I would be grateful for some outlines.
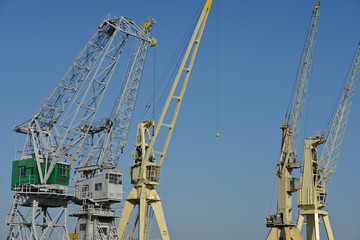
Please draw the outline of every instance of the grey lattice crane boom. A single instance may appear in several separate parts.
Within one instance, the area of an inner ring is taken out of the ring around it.
[[[76,197],[82,204],[82,208],[71,215],[78,218],[75,231],[79,236],[79,240],[92,239],[101,239],[116,240],[118,239],[115,221],[117,217],[114,211],[111,207],[112,204],[121,202],[122,198],[122,173],[116,169],[119,157],[125,144],[126,137],[129,124],[133,110],[147,53],[148,47],[156,45],[156,41],[153,37],[151,43],[146,39],[137,38],[134,45],[119,95],[116,100],[110,115],[99,125],[95,125],[91,126],[92,136],[90,143],[90,153],[86,152],[86,143],[83,148],[84,153],[77,169],[74,192]],[[152,28],[156,21],[151,18],[141,26],[145,35],[150,38]],[[94,144],[94,138],[97,138]]]
[[[22,159],[28,158],[34,156],[36,160],[38,169],[41,169],[40,163],[44,162],[49,165],[44,172],[38,170],[41,184],[46,184],[56,164],[59,160],[64,161],[69,161],[71,169],[74,165],[79,157],[81,148],[91,125],[114,70],[120,56],[125,43],[130,35],[151,41],[147,35],[144,35],[140,28],[135,25],[133,21],[123,17],[120,18],[104,20],[88,43],[52,92],[32,119],[25,123],[14,128],[14,131],[24,133],[28,135],[22,157]]]
[[[133,165],[130,170],[131,182],[134,186],[127,198],[124,206],[123,213],[118,226],[118,237],[122,239],[135,206],[139,206],[139,213],[133,231],[133,233],[137,224],[138,230],[138,240],[145,240],[147,235],[147,224],[150,220],[146,217],[150,206],[154,212],[160,231],[162,239],[166,240],[170,239],[164,215],[160,197],[155,189],[155,185],[159,185],[161,167],[164,160],[183,98],[195,59],[211,6],[213,0],[207,0],[200,15],[183,58],[160,117],[157,124],[153,136],[149,129],[155,125],[155,120],[150,120],[138,123],[135,147],[133,154]],[[160,129],[165,129],[164,135],[166,136],[163,144],[159,144],[163,149],[157,152],[154,148],[154,144],[159,141],[159,133]],[[173,110],[168,112],[172,100],[176,102]],[[166,115],[169,122],[170,123],[163,123]],[[182,84],[179,82],[182,78]]]
[[[132,115],[137,94],[147,53],[148,47],[156,45],[156,39],[151,37],[151,43],[149,41],[153,25],[156,21],[152,18],[142,24],[143,32],[149,39],[143,39],[139,38],[135,39],[135,43],[129,61],[125,76],[122,82],[122,86],[109,117],[102,123],[102,127],[95,128],[101,133],[96,142],[92,147],[90,153],[84,155],[84,160],[79,162],[79,170],[91,167],[95,170],[114,169],[117,167],[118,160],[126,141],[127,132],[130,120]]]
[[[289,111],[286,115],[285,122],[281,127],[282,131],[282,138],[280,160],[276,167],[278,167],[277,173],[278,179],[277,210],[277,214],[266,217],[266,226],[272,228],[267,238],[268,240],[282,238],[287,240],[291,238],[296,239],[302,239],[301,234],[294,228],[295,224],[292,220],[292,193],[297,191],[298,179],[292,177],[292,170],[300,167],[296,151],[299,134],[308,85],[314,53],[316,38],[318,30],[319,12],[320,3],[316,2],[312,17],[301,60],[295,88],[293,93]]]
[[[330,130],[326,139],[322,136],[318,136],[307,138],[305,142],[304,158],[303,175],[301,181],[302,186],[299,191],[298,198],[298,207],[304,210],[299,213],[298,229],[301,230],[305,216],[307,220],[306,228],[307,240],[320,240],[319,223],[320,218],[322,216],[328,239],[332,240],[334,239],[329,220],[328,212],[322,210],[326,205],[327,194],[326,187],[335,172],[348,120],[357,81],[358,81],[360,68],[360,43],[359,45],[341,97],[340,102],[334,117]],[[321,156],[318,160],[317,150],[317,146],[324,143],[325,145]]]
[[[67,213],[67,205],[70,200],[75,201],[75,197],[64,192],[68,188],[71,170],[80,158],[84,143],[90,134],[93,121],[109,83],[125,44],[130,35],[151,43],[150,37],[130,19],[124,17],[116,18],[108,18],[103,21],[89,41],[35,115],[28,121],[14,128],[15,132],[26,134],[26,140],[21,159],[13,161],[12,181],[11,188],[16,191],[7,225],[11,225],[8,238],[19,239],[54,239],[58,237],[62,239],[68,237],[68,230],[66,225]],[[50,215],[46,208],[60,208],[60,212],[55,217]],[[21,213],[19,207],[28,209],[29,213]]]

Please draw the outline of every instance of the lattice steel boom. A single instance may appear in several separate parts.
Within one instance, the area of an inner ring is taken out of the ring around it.
[[[81,147],[87,135],[93,120],[122,51],[124,45],[127,40],[129,35],[134,35],[142,39],[151,40],[129,19],[122,17],[121,18],[104,20],[88,43],[47,99],[33,118],[24,124],[15,127],[14,131],[28,134],[28,136],[22,156],[22,159],[28,158],[34,154],[38,165],[38,169],[40,169],[40,163],[44,162],[49,165],[43,174],[40,170],[39,173],[41,184],[46,184],[58,160],[69,161],[72,169],[80,155]]]
[[[335,171],[339,156],[349,116],[350,111],[355,89],[357,82],[359,74],[360,66],[360,48],[358,48],[356,55],[343,92],[340,103],[337,109],[330,131],[328,134],[324,148],[321,156],[319,162],[319,167],[321,172],[321,176],[317,182],[317,186],[321,186],[325,188],[329,182]]]
[[[326,140],[324,136],[316,136],[305,139],[304,161],[303,174],[301,182],[302,186],[298,194],[298,207],[302,209],[299,213],[298,228],[300,232],[301,230],[305,216],[307,220],[306,228],[307,240],[320,240],[319,224],[321,216],[325,226],[327,236],[329,240],[334,240],[327,211],[322,210],[326,205],[327,196],[326,187],[335,172],[348,120],[357,81],[359,76],[360,66],[360,42],[358,47],[351,70],[347,79],[345,87],[330,130]],[[324,143],[325,145],[320,159],[318,159],[317,146]]]
[[[68,239],[68,230],[66,225],[67,213],[67,205],[69,201],[77,201],[73,195],[64,193],[68,188],[71,171],[75,164],[80,159],[84,143],[89,137],[94,119],[125,44],[130,35],[142,40],[151,43],[150,37],[130,19],[123,17],[118,18],[107,18],[100,25],[94,34],[37,112],[29,121],[14,127],[14,131],[27,135],[21,159],[13,161],[13,165],[11,189],[16,191],[7,223],[10,227],[8,238],[17,239]],[[55,217],[50,217],[47,208],[61,208],[59,214]],[[20,208],[30,208],[30,215],[21,213]],[[64,224],[59,222],[58,216],[64,216],[65,212]]]
[[[147,53],[148,46],[155,46],[156,42],[155,38],[151,38],[151,42],[147,41],[150,37],[152,28],[155,21],[154,19],[150,19],[142,25],[143,31],[146,36],[149,38],[147,39],[136,38],[133,51],[130,57],[129,62],[120,92],[115,102],[111,113],[109,117],[104,120],[103,127],[98,131],[102,131],[101,137],[100,135],[97,141],[92,147],[90,153],[86,155],[84,160],[79,163],[79,169],[91,166],[96,166],[98,170],[107,169],[113,169],[117,167],[118,160],[125,144],[129,123],[133,112],[136,96],[138,91],[142,73]]]
[[[131,182],[134,186],[127,198],[124,206],[123,213],[118,226],[118,237],[122,239],[135,206],[139,206],[139,211],[132,235],[136,227],[138,227],[138,240],[145,240],[147,235],[147,228],[149,220],[147,214],[150,207],[154,212],[160,231],[162,239],[166,240],[170,239],[160,198],[155,189],[155,185],[159,184],[161,168],[179,111],[194,62],[202,35],[211,6],[213,0],[207,0],[203,8],[198,20],[177,74],[175,78],[171,89],[161,115],[156,126],[153,137],[149,130],[155,123],[154,119],[138,123],[135,147],[133,154],[133,165],[130,170]],[[160,128],[167,130],[166,136],[161,152],[154,150],[154,145],[159,135]],[[173,98],[176,102],[173,112],[168,114],[172,122],[167,124],[163,122],[166,114],[167,114],[170,103]],[[178,84],[182,78],[182,84]],[[158,162],[155,161],[158,156],[159,158]],[[179,93],[175,95],[177,89]]]
[[[111,206],[112,204],[121,202],[123,193],[122,188],[122,172],[115,170],[119,158],[125,143],[127,132],[140,82],[148,47],[156,45],[156,41],[153,37],[151,42],[145,39],[137,38],[132,51],[119,96],[117,97],[110,116],[98,125],[94,124],[91,128],[91,133],[92,137],[89,146],[84,145],[82,158],[76,171],[75,189],[74,191],[76,198],[80,200],[82,207],[71,215],[78,218],[75,231],[79,236],[79,240],[92,239],[98,239],[117,240],[118,238],[115,220],[117,216]],[[144,34],[150,38],[151,31],[155,20],[151,18],[142,25]],[[92,149],[87,152],[87,148]]]
[[[277,174],[278,178],[277,213],[266,218],[266,224],[271,230],[267,238],[268,239],[280,239],[278,238],[288,236],[294,239],[302,239],[301,234],[294,228],[295,224],[292,220],[292,193],[298,190],[298,179],[292,177],[292,170],[300,167],[297,158],[297,145],[303,112],[310,75],[319,23],[319,11],[320,3],[316,2],[305,44],[304,50],[302,56],[295,86],[289,110],[285,118],[285,123],[281,126],[282,132],[281,154],[279,163],[277,165],[278,169]]]

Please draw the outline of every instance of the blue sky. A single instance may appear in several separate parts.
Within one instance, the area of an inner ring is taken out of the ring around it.
[[[252,1],[214,0],[194,67],[163,167],[160,186],[156,188],[161,194],[170,235],[174,239],[264,239],[269,231],[265,226],[265,217],[276,211],[276,198],[272,199],[274,176],[269,173],[278,162],[281,132],[278,128],[283,121],[291,93],[315,1]],[[0,120],[2,163],[0,171],[2,182],[0,189],[2,193],[0,215],[5,216],[9,211],[13,193],[10,189],[11,163],[14,158],[15,138],[12,127],[29,119],[37,110],[107,14],[130,17],[139,25],[151,15],[157,22],[152,35],[158,39],[156,66],[157,77],[161,75],[202,2],[201,0],[165,1],[119,1],[18,1],[0,0],[0,25],[2,32],[0,42],[0,70],[1,74],[0,103],[1,111]],[[298,150],[302,153],[304,136],[309,137],[322,130],[348,71],[360,38],[359,21],[360,0],[328,1],[321,2],[320,13],[320,24],[314,60],[309,96],[307,100]],[[328,187],[328,211],[335,238],[355,239],[360,235],[360,231],[356,224],[360,209],[357,205],[360,194],[358,190],[360,161],[356,149],[359,144],[360,96],[356,91],[337,169]],[[128,179],[128,168],[132,162],[131,153],[134,141],[136,124],[152,92],[154,49],[150,49],[129,134],[128,144],[118,166]],[[216,14],[219,14],[220,132],[220,144],[216,144]],[[8,229],[3,220],[0,233],[5,234]],[[125,192],[132,188],[126,183]]]

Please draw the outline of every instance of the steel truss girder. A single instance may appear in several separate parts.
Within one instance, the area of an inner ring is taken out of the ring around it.
[[[135,101],[139,86],[149,44],[150,43],[140,38],[135,40],[133,51],[130,57],[128,65],[119,95],[116,100],[109,118],[107,120],[106,126],[102,127],[105,130],[100,133],[96,142],[91,148],[90,153],[83,158],[86,160],[79,162],[79,169],[91,166],[96,166],[95,170],[109,168],[113,169],[116,168],[120,155],[124,146],[128,128],[134,107]],[[152,27],[155,22],[153,18],[146,22],[150,24],[144,29],[144,32],[149,38],[151,33]]]
[[[69,233],[67,227],[67,204],[65,204],[59,208],[56,208],[60,210],[52,215],[50,213],[47,207],[42,206],[38,201],[34,200],[31,201],[31,205],[20,208],[21,205],[27,198],[23,196],[20,199],[19,205],[15,208],[13,207],[11,211],[14,215],[14,217],[10,216],[7,222],[10,227],[7,239],[16,240],[14,239],[25,240],[45,240],[50,239],[69,240]],[[13,201],[17,201],[15,197],[20,195],[16,194]],[[13,206],[15,205],[13,202]]]
[[[282,137],[280,159],[276,167],[278,167],[277,173],[278,179],[277,184],[278,188],[277,193],[277,211],[276,215],[270,216],[267,217],[267,226],[271,228],[270,234],[274,234],[279,229],[291,229],[295,225],[292,219],[292,194],[298,190],[294,188],[291,190],[291,181],[295,182],[295,180],[292,176],[292,170],[299,167],[299,161],[297,161],[297,145],[303,112],[310,75],[319,23],[319,11],[320,3],[316,2],[313,12],[308,33],[306,38],[305,45],[300,64],[296,82],[294,88],[291,101],[287,115],[285,117],[285,123],[281,126],[282,132]],[[292,230],[293,232],[297,230]]]
[[[170,141],[186,88],[192,69],[211,6],[213,0],[207,0],[201,13],[189,42],[183,58],[160,117],[156,126],[153,136],[149,133],[149,128],[155,125],[154,120],[150,120],[138,123],[137,133],[135,145],[135,149],[133,152],[133,165],[131,168],[131,182],[135,185],[126,200],[122,216],[119,223],[118,231],[118,235],[121,240],[124,235],[130,220],[134,207],[138,204],[139,208],[138,227],[139,233],[138,239],[143,240],[147,239],[147,228],[148,220],[146,216],[149,204],[154,211],[161,235],[162,239],[166,240],[170,239],[160,199],[154,187],[159,184],[160,170]],[[161,153],[154,150],[154,145],[161,128],[166,127],[167,132]],[[168,112],[170,103],[173,99],[177,102],[173,106],[175,110]],[[168,124],[164,123],[167,112],[172,122]],[[156,162],[155,155],[160,156],[158,162]]]
[[[120,18],[110,19],[104,20],[88,43],[41,107],[37,114],[29,121],[21,125],[15,127],[13,131],[24,133],[28,135],[21,159],[35,157],[39,170],[41,163],[45,162],[47,171],[43,174],[39,171],[41,184],[45,184],[49,178],[53,170],[56,163],[60,160],[70,162],[72,168],[80,156],[80,150],[87,136],[90,127],[101,101],[122,51],[125,43],[130,35],[135,36],[146,42],[152,41],[132,20],[122,17]]]
[[[360,42],[359,44],[352,65],[341,99],[338,107],[330,130],[328,134],[324,148],[321,156],[319,160],[319,167],[321,170],[321,176],[317,182],[317,187],[321,187],[325,188],[334,174],[336,169],[337,164],[347,124],[354,95],[356,85],[358,80],[360,69]]]

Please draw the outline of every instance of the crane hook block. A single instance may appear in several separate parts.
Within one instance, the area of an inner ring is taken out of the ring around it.
[[[151,39],[150,47],[156,46],[157,42],[157,41],[153,36]]]
[[[217,139],[217,143],[219,143],[219,134],[218,130],[216,135]]]

